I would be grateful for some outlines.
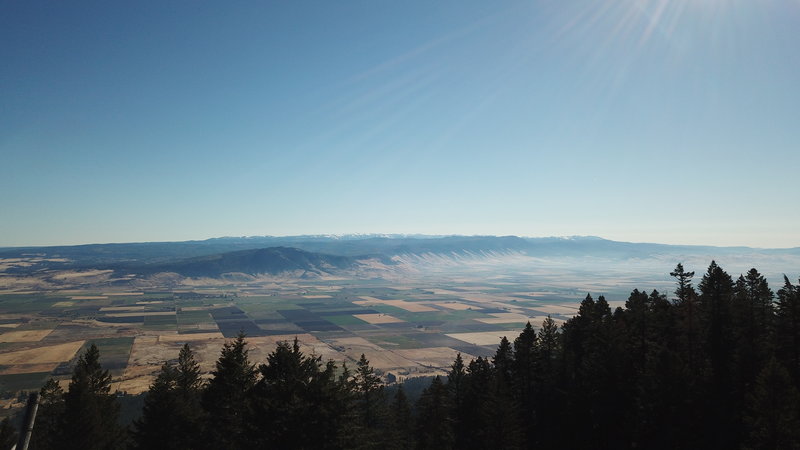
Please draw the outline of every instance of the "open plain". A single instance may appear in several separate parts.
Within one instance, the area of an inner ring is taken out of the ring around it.
[[[163,363],[175,359],[181,346],[187,342],[195,352],[204,372],[210,372],[223,344],[241,332],[246,334],[253,362],[262,363],[278,341],[298,339],[304,352],[353,366],[363,353],[386,380],[444,374],[458,352],[466,359],[493,354],[500,336],[514,337],[529,319],[537,327],[548,314],[560,322],[575,313],[575,298],[550,292],[536,292],[533,286],[508,283],[433,282],[429,280],[335,279],[307,281],[287,278],[222,284],[218,279],[205,286],[190,278],[182,285],[156,286],[137,291],[79,288],[4,293],[0,298],[0,388],[8,403],[21,391],[38,389],[47,377],[53,377],[65,384],[79,355],[92,341],[100,348],[102,364],[114,375],[114,388],[132,394],[144,392]],[[72,273],[68,280],[80,279],[80,274]]]

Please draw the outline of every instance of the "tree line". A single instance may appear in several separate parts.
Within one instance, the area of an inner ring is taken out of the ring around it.
[[[559,327],[549,316],[536,331],[529,322],[513,342],[503,337],[493,357],[464,361],[459,353],[445,377],[435,377],[416,402],[410,402],[402,386],[386,388],[363,354],[353,368],[301,352],[298,342],[280,342],[264,363],[251,363],[244,334],[224,345],[209,379],[203,378],[190,346],[182,347],[176,363],[164,365],[147,393],[142,413],[129,429],[118,425],[119,407],[108,371],[101,368],[97,347],[92,345],[79,359],[66,392],[52,379],[40,391],[41,402],[31,445],[32,449],[232,449],[255,448],[294,449],[354,448],[359,449],[619,449],[623,448],[672,449],[720,448],[771,449],[800,449],[800,288],[784,276],[784,284],[775,294],[755,268],[735,280],[713,261],[695,288],[694,275],[679,264],[671,274],[677,285],[672,300],[662,293],[633,290],[624,306],[613,310],[603,296],[585,296],[576,315]],[[0,441],[12,431],[7,420],[0,425]]]

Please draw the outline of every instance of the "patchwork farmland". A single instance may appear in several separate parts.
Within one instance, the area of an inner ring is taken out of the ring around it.
[[[132,394],[145,391],[163,362],[175,359],[182,344],[190,343],[204,371],[210,372],[224,342],[243,331],[247,336],[253,362],[262,362],[278,341],[298,339],[305,352],[353,365],[363,352],[386,381],[444,373],[459,351],[465,358],[492,355],[501,336],[514,337],[529,319],[537,327],[548,314],[560,322],[576,313],[575,297],[560,296],[552,292],[537,292],[535,287],[514,283],[493,284],[458,281],[446,286],[418,281],[401,284],[384,280],[333,280],[302,282],[295,280],[265,285],[233,284],[133,291],[99,291],[79,290],[33,293],[27,292],[0,295],[0,389],[6,408],[16,402],[19,392],[37,389],[50,376],[66,385],[78,355],[93,341],[100,349],[103,366],[112,372],[115,389]]]

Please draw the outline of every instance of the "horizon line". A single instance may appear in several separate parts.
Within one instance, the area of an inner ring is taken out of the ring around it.
[[[767,247],[743,245],[684,244],[680,243],[672,244],[653,241],[632,241],[611,239],[595,235],[560,235],[538,236],[507,234],[456,234],[394,233],[322,233],[318,234],[298,234],[274,235],[270,234],[233,236],[234,235],[216,236],[199,239],[169,240],[137,241],[91,242],[68,244],[0,245],[0,250],[28,249],[59,247],[72,247],[98,245],[166,244],[173,243],[204,242],[217,239],[296,238],[357,238],[353,240],[376,238],[427,238],[431,239],[453,237],[514,237],[524,239],[562,239],[566,240],[578,238],[587,239],[597,239],[612,242],[648,245],[658,245],[684,247],[740,248],[771,250],[787,250],[800,249],[800,246],[782,247]]]

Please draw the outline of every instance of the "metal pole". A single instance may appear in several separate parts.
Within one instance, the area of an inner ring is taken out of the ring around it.
[[[39,400],[39,392],[30,393],[26,408],[26,412],[22,428],[20,433],[18,442],[16,448],[18,450],[27,450],[28,448],[31,437],[38,408]]]

